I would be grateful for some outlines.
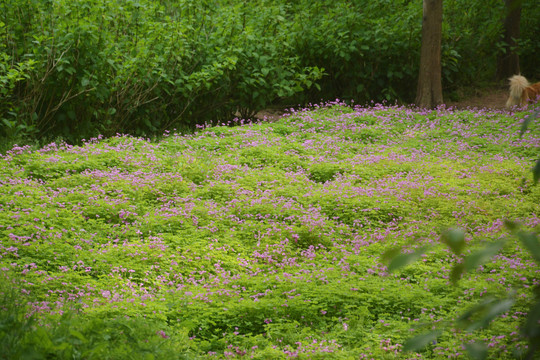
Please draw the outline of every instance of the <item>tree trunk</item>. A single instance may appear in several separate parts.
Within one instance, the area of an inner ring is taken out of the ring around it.
[[[520,36],[520,21],[522,0],[505,0],[506,16],[504,22],[504,32],[502,40],[504,45],[502,53],[499,55],[497,65],[497,80],[504,80],[516,74],[520,74],[519,60],[519,56],[517,52],[517,40]]]
[[[441,72],[441,48],[443,11],[442,4],[442,0],[423,0],[422,38],[419,77],[417,90],[416,105],[425,108],[433,108],[443,103]]]

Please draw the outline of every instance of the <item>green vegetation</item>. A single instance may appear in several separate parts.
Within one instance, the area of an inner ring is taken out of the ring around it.
[[[442,108],[428,112],[399,107],[355,107],[332,103],[288,114],[275,123],[249,123],[233,127],[206,127],[190,135],[167,134],[158,142],[127,136],[89,139],[79,146],[53,142],[41,148],[17,145],[0,157],[0,273],[1,279],[0,342],[6,358],[113,359],[133,358],[176,359],[249,358],[261,359],[363,359],[457,358],[466,353],[464,344],[485,341],[490,358],[512,358],[528,345],[520,332],[538,285],[538,268],[532,256],[517,238],[508,240],[498,254],[463,275],[457,286],[452,286],[452,268],[464,257],[509,235],[504,219],[519,221],[524,231],[537,233],[540,228],[540,187],[534,186],[530,169],[537,159],[540,142],[536,123],[520,138],[520,125],[529,112],[458,111]],[[418,354],[401,352],[404,342],[425,330],[423,325],[457,318],[467,308],[516,291],[515,301],[487,327],[471,333],[449,325]],[[420,261],[390,274],[381,255],[397,247],[419,253]],[[467,233],[458,251],[439,245],[440,229],[457,226]]]
[[[475,358],[522,358],[537,337],[538,242],[540,194],[530,171],[538,157],[539,137],[528,110],[503,111],[438,109],[431,111],[379,105],[380,101],[412,102],[418,70],[422,6],[420,1],[280,0],[231,1],[227,0],[1,0],[0,10],[0,359],[201,359],[234,358],[271,359],[413,359],[460,358],[467,352]],[[444,90],[451,99],[460,87],[491,82],[500,48],[504,1],[445,0],[442,61]],[[521,71],[531,78],[537,77],[539,7],[532,1],[523,1],[520,47]],[[313,104],[338,98],[343,99],[292,111],[273,124],[248,121],[260,110],[276,104]],[[540,175],[540,162],[536,162],[535,179]]]
[[[77,145],[82,138],[123,134],[151,136],[160,135],[166,130],[191,128],[197,124],[229,122],[238,114],[243,119],[277,102],[297,105],[336,99],[354,100],[358,103],[386,100],[410,103],[414,97],[418,70],[422,5],[420,1],[401,1],[297,0],[293,1],[167,0],[2,0],[0,8],[0,137],[11,144],[40,139],[48,142],[60,138]],[[501,0],[475,1],[445,0],[442,66],[447,98],[451,98],[458,87],[472,84],[476,86],[492,79],[499,50],[504,4]],[[534,1],[523,1],[520,56],[523,73],[532,79],[538,75],[537,55],[540,50],[537,33],[540,11]]]

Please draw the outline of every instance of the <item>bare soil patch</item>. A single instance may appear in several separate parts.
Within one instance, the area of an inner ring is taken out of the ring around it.
[[[476,93],[468,96],[463,96],[459,101],[453,102],[449,102],[445,105],[459,109],[476,108],[504,109],[508,96],[508,90],[500,89],[493,90],[481,91],[476,91]]]

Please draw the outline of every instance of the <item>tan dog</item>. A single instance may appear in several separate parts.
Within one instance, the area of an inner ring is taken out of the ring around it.
[[[506,103],[506,107],[509,108],[517,105],[521,106],[525,106],[529,102],[537,101],[540,96],[540,82],[531,85],[526,78],[520,75],[515,75],[510,78],[510,95]]]

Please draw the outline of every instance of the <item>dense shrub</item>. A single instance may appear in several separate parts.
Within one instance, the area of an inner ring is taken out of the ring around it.
[[[82,136],[96,134],[113,135],[118,132],[141,134],[161,133],[166,128],[187,126],[212,120],[231,119],[238,109],[242,116],[249,117],[278,98],[291,96],[309,86],[322,75],[320,69],[301,66],[292,49],[282,37],[287,33],[280,30],[280,6],[261,10],[253,6],[228,4],[224,1],[185,1],[162,4],[156,1],[107,1],[101,0],[44,2],[36,1],[7,0],[4,4],[6,10],[0,34],[2,45],[1,80],[7,84],[2,91],[1,114],[4,124],[1,136],[14,136],[17,131],[40,136],[61,136],[73,141]]]
[[[319,1],[315,4],[308,4],[308,1],[300,1],[294,12],[293,24],[293,35],[296,51],[304,63],[314,64],[324,68],[327,75],[321,82],[323,96],[337,97],[349,99],[354,98],[364,101],[402,98],[410,101],[414,95],[419,57],[421,21],[421,5],[413,3],[407,4],[384,1],[370,2]],[[312,98],[322,95],[310,93]]]

